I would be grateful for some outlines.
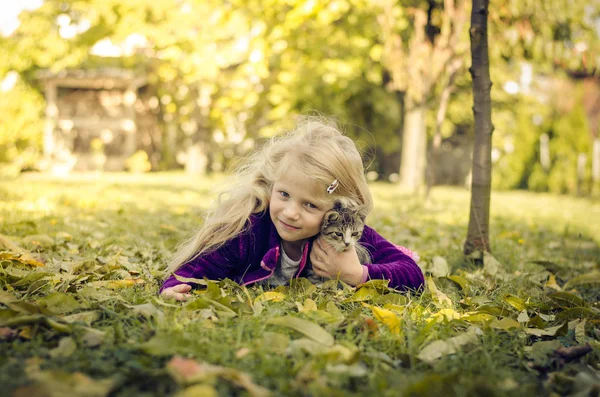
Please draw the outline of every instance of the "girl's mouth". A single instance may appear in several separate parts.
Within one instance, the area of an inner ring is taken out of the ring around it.
[[[295,227],[288,224],[280,220],[280,222],[286,229],[292,231],[301,229],[299,227]]]

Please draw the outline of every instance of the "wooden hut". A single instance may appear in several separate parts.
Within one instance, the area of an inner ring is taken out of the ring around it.
[[[144,133],[150,137],[155,136],[154,132],[158,127],[157,118],[148,103],[152,104],[147,93],[147,78],[131,70],[116,68],[103,68],[92,70],[66,70],[55,73],[48,71],[42,71],[37,75],[43,85],[47,103],[43,145],[45,157],[50,168],[61,167],[81,171],[95,170],[118,171],[124,170],[127,158],[143,147]]]

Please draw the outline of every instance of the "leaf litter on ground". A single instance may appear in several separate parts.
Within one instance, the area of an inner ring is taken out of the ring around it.
[[[43,209],[26,212],[10,203],[0,203],[0,339],[0,382],[16,394],[34,388],[59,396],[68,389],[78,395],[223,395],[243,391],[251,395],[294,394],[332,395],[336,392],[382,395],[416,391],[426,394],[439,386],[450,394],[475,395],[481,387],[478,378],[501,393],[513,393],[515,383],[525,390],[544,390],[573,396],[597,388],[600,353],[600,296],[597,292],[600,250],[594,236],[570,235],[557,217],[530,220],[537,196],[533,195],[515,207],[511,193],[499,193],[495,211],[505,216],[492,218],[492,225],[513,229],[496,233],[494,254],[482,253],[482,268],[464,261],[458,246],[465,230],[464,193],[451,189],[434,190],[433,202],[426,205],[386,184],[373,184],[376,208],[368,223],[394,242],[419,250],[427,284],[423,292],[400,293],[389,288],[384,280],[372,280],[355,288],[334,280],[317,287],[305,279],[294,280],[291,285],[271,290],[240,286],[230,280],[182,279],[197,286],[191,302],[166,301],[157,295],[166,262],[179,240],[202,221],[188,210],[213,198],[210,178],[182,195],[175,189],[154,188],[179,176],[144,176],[139,184],[116,184],[99,179],[94,182],[104,191],[101,197],[87,191],[90,185],[43,179],[24,185],[21,202],[44,195],[53,209],[51,216]],[[578,201],[585,209],[577,219],[588,222],[598,204]],[[577,251],[572,239],[586,239],[586,250]],[[182,176],[180,187],[188,184]],[[408,224],[414,232],[405,233]]]

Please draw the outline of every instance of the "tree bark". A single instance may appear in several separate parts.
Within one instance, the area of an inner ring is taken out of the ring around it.
[[[473,159],[470,216],[466,241],[464,247],[464,252],[467,256],[475,251],[491,251],[489,236],[489,226],[491,183],[491,156],[493,127],[491,117],[491,99],[490,95],[492,83],[490,78],[487,29],[487,23],[489,0],[473,0],[471,16],[471,25],[470,32],[472,65],[469,70],[473,80],[473,84],[475,131],[475,141]]]
[[[442,140],[442,130],[441,132],[443,121],[445,120],[451,94],[452,94],[456,86],[454,82],[459,70],[462,68],[463,62],[463,58],[457,58],[450,64],[449,71],[449,75],[446,84],[443,89],[441,95],[436,118],[435,130],[431,150],[431,155],[429,160],[426,165],[426,171],[427,181],[425,199],[428,199],[432,188],[436,183],[437,164],[439,160],[440,151]]]
[[[50,161],[55,151],[56,145],[56,141],[55,130],[58,118],[57,97],[57,87],[55,83],[46,83],[45,91],[46,103],[46,115],[44,127],[43,144],[43,152],[46,160]]]
[[[427,108],[425,104],[419,104],[407,103],[407,108],[405,112],[405,122],[404,126],[402,152],[400,171],[400,176],[401,186],[411,192],[416,193],[423,185],[425,172],[426,158],[426,142],[427,136],[426,132],[425,117]]]

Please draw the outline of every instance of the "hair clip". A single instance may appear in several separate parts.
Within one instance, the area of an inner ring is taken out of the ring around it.
[[[337,179],[330,184],[326,191],[327,191],[328,194],[332,194],[336,189],[339,185],[339,183]]]

